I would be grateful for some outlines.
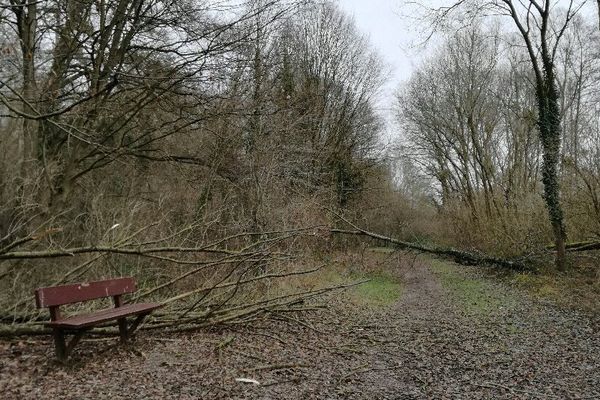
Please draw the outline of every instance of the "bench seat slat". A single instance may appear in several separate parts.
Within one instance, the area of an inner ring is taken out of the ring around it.
[[[136,304],[130,304],[115,308],[105,309],[89,314],[82,314],[69,317],[55,321],[51,321],[47,325],[51,327],[76,329],[88,327],[100,324],[101,323],[129,316],[148,313],[162,305],[158,303],[138,303]]]

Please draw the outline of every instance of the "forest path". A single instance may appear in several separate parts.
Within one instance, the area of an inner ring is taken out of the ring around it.
[[[107,347],[107,341],[84,342],[75,364],[57,369],[51,362],[52,351],[47,339],[16,343],[0,342],[0,391],[5,399],[51,398],[76,399],[374,399],[600,399],[600,335],[597,324],[589,316],[539,301],[474,267],[464,267],[435,260],[414,263],[395,263],[390,259],[388,268],[402,285],[401,296],[390,304],[349,306],[347,300],[331,295],[328,308],[300,323],[287,319],[262,321],[251,326],[154,339],[148,332],[142,334],[133,352],[122,348]],[[235,378],[251,378],[261,385],[238,382]]]

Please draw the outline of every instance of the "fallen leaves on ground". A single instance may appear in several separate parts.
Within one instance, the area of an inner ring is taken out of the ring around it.
[[[441,284],[440,278],[432,269],[391,264],[390,268],[404,284],[403,296],[394,305],[383,307],[349,307],[342,296],[326,298],[327,310],[305,314],[301,324],[286,315],[253,322],[245,326],[222,327],[192,334],[161,337],[159,332],[142,332],[132,348],[119,346],[114,338],[88,339],[79,344],[69,366],[54,363],[51,339],[47,337],[0,342],[0,392],[5,399],[346,399],[600,399],[600,338],[598,326],[590,316],[533,299],[518,290],[482,274],[475,268],[454,266],[456,273],[466,278],[481,280],[498,306],[475,314],[456,293]],[[512,300],[498,303],[497,298]]]

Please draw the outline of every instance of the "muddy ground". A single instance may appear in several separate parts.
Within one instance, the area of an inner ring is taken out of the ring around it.
[[[594,315],[559,306],[531,295],[475,267],[462,267],[433,260],[417,263],[394,262],[391,257],[387,268],[401,287],[398,298],[384,304],[347,300],[354,294],[334,295],[319,301],[329,307],[302,316],[284,315],[244,326],[173,336],[159,336],[142,331],[131,349],[115,345],[115,338],[82,341],[70,365],[60,366],[53,361],[52,343],[48,337],[0,342],[0,398],[5,399],[600,399],[600,336],[598,320]],[[236,378],[252,379],[260,384],[239,382]]]

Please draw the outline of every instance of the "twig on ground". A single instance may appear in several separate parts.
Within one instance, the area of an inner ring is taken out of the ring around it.
[[[244,369],[245,372],[271,371],[275,370],[290,369],[307,368],[311,368],[312,366],[311,365],[303,364],[275,364],[271,365],[267,365]]]
[[[264,384],[261,385],[263,388],[287,383],[297,383],[301,381],[301,378],[294,378],[290,379],[281,381],[268,382]]]

